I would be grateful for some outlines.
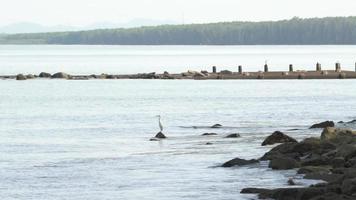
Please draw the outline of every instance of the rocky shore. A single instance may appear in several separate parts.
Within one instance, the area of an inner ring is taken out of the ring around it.
[[[344,128],[335,128],[333,122],[328,121],[314,125],[310,128],[324,128],[320,136],[316,138],[307,138],[299,142],[281,132],[275,132],[264,141],[261,145],[270,145],[280,143],[281,144],[273,148],[259,159],[246,160],[238,158],[229,161],[223,164],[222,167],[235,167],[253,164],[263,161],[269,161],[269,168],[276,170],[285,170],[296,169],[298,174],[303,174],[305,179],[321,180],[324,182],[307,187],[296,187],[271,189],[259,188],[245,188],[240,192],[246,194],[258,194],[259,199],[292,200],[356,200],[356,131]],[[288,185],[296,185],[293,179],[288,180]]]
[[[223,70],[217,73],[215,69],[213,72],[203,71],[189,71],[177,74],[172,74],[165,72],[162,74],[158,74],[154,72],[150,73],[146,73],[125,75],[103,74],[98,75],[94,74],[90,75],[71,75],[63,72],[59,72],[54,74],[43,72],[37,75],[32,74],[4,75],[0,75],[0,79],[14,79],[18,80],[39,79],[55,79],[78,80],[103,79],[180,79],[203,80],[231,80],[235,79],[239,80],[252,79],[356,79],[356,72],[352,71],[333,70],[315,71],[291,71],[287,72],[279,71],[271,72],[267,71],[253,72],[235,72]]]

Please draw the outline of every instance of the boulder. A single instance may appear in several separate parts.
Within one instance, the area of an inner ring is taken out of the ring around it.
[[[50,77],[53,79],[69,79],[70,77],[71,76],[67,74],[62,72],[59,72],[54,74]]]
[[[225,75],[231,75],[234,73],[232,71],[226,70],[222,70],[220,73],[220,74]]]
[[[262,199],[266,199],[287,200],[308,200],[321,195],[325,194],[325,188],[321,187],[320,188],[316,187],[311,187],[309,188],[289,188],[271,189],[273,190],[268,189],[248,188],[243,189],[241,192],[243,194],[259,194],[259,198]]]
[[[201,135],[204,136],[215,136],[219,134],[214,133],[205,133]]]
[[[293,138],[290,137],[279,131],[277,131],[273,133],[273,134],[266,138],[262,144],[262,146],[271,145],[278,143],[287,143],[291,142],[292,143],[297,143],[297,141]]]
[[[30,74],[26,75],[26,78],[29,79],[34,79],[36,77],[34,75]]]
[[[24,74],[19,74],[16,76],[16,80],[26,80],[27,79],[26,76],[22,75]]]
[[[310,127],[311,128],[309,129],[320,128],[335,127],[335,123],[332,121],[327,121],[323,122],[320,123],[316,124],[315,124]]]
[[[223,164],[222,167],[226,167],[241,166],[247,165],[254,164],[258,163],[259,161],[254,159],[250,160],[246,160],[238,158],[234,158],[236,159],[233,159]]]
[[[347,179],[343,181],[342,186],[342,191],[344,194],[351,195],[355,195],[356,193],[356,178],[352,179]]]
[[[269,164],[269,167],[275,170],[286,170],[298,168],[300,167],[300,164],[295,160],[291,158],[287,157],[279,157],[271,160]]]
[[[161,132],[160,132],[156,134],[155,138],[164,139],[168,138]]]
[[[240,134],[234,133],[236,134],[230,134],[224,138],[237,138],[241,137]]]
[[[50,73],[42,72],[39,74],[40,79],[41,78],[50,78],[52,75]]]
[[[331,169],[331,166],[304,166],[300,168],[297,173],[300,174],[318,173],[324,173],[322,174],[329,173]]]
[[[336,157],[341,157],[347,160],[351,159],[352,158],[356,157],[356,145],[354,144],[347,144],[340,146],[337,150]]]
[[[338,138],[336,137],[351,137],[356,136],[356,133],[350,129],[344,129],[329,127],[328,127],[324,129],[321,135],[321,140],[333,140]]]
[[[106,77],[104,78],[109,79],[114,79],[118,78],[114,75],[106,75]]]
[[[212,128],[221,128],[223,126],[220,124],[216,124],[211,127]]]
[[[344,175],[339,174],[325,173],[316,172],[314,173],[309,173],[304,176],[305,179],[316,180],[320,180],[331,183],[332,182],[338,182],[342,180],[343,176]]]

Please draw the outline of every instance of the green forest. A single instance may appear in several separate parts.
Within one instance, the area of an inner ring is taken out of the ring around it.
[[[288,20],[258,22],[226,22],[206,24],[172,25],[166,25],[150,27],[144,27],[125,29],[106,29],[72,32],[46,33],[4,35],[0,35],[0,44],[56,44],[73,45],[77,44],[98,45],[309,45],[348,44],[356,44],[356,17],[336,17],[303,19],[295,17],[295,18]]]

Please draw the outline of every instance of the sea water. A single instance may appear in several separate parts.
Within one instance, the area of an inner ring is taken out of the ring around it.
[[[170,80],[91,80],[85,81],[36,79],[26,81],[0,80],[0,199],[53,200],[71,199],[80,200],[119,200],[196,199],[200,200],[219,199],[256,199],[256,195],[241,195],[240,190],[246,187],[261,187],[266,188],[287,187],[288,178],[294,178],[300,187],[313,183],[302,179],[293,171],[271,171],[265,161],[255,165],[225,169],[218,166],[229,160],[235,158],[252,159],[260,157],[271,148],[260,146],[265,137],[278,130],[298,139],[320,135],[321,130],[308,130],[311,124],[327,120],[346,121],[356,119],[356,80],[218,80],[214,81]],[[1,74],[21,71],[25,69],[30,73],[43,70],[31,65],[23,66],[19,65],[24,54],[34,54],[28,46],[21,46],[16,50],[29,48],[23,52],[20,60],[12,59],[15,65],[13,69],[1,66]],[[163,131],[169,138],[160,142],[149,140],[159,131],[157,115],[162,115]],[[101,69],[94,70],[73,64],[73,73],[98,73]],[[40,60],[53,59],[34,55],[28,60],[42,66]],[[232,133],[239,133],[241,138],[228,139],[223,137]],[[218,123],[225,127],[219,129],[207,128]],[[113,68],[111,70],[119,72],[132,69]],[[204,133],[217,133],[217,136],[200,136]],[[5,61],[10,63],[10,57],[5,56]],[[42,71],[56,71],[55,65],[52,69]],[[62,49],[77,47],[57,47]],[[290,61],[295,57],[289,54]]]

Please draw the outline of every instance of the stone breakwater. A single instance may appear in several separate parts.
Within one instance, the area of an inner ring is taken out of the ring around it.
[[[335,70],[313,71],[297,71],[285,72],[279,71],[271,72],[267,71],[263,72],[235,72],[224,70],[219,72],[197,71],[189,71],[177,74],[171,74],[167,72],[160,74],[154,72],[150,73],[131,74],[125,75],[104,74],[96,75],[95,74],[89,75],[73,75],[62,72],[60,72],[53,74],[43,72],[37,75],[32,74],[4,75],[0,75],[0,79],[14,79],[18,80],[39,79],[55,79],[78,80],[103,79],[173,79],[210,80],[226,80],[265,79],[356,79],[356,72],[350,71]]]
[[[285,170],[296,169],[298,174],[303,174],[305,179],[322,180],[324,182],[306,187],[301,187],[295,186],[288,188],[267,189],[263,188],[245,188],[240,192],[246,194],[258,194],[260,199],[293,200],[356,200],[356,131],[344,128],[329,127],[329,125],[334,125],[329,122],[314,125],[321,129],[325,125],[320,137],[311,138],[307,138],[300,142],[280,132],[276,132],[267,138],[262,145],[269,145],[279,143],[281,144],[273,148],[259,159],[247,160],[236,158],[225,163],[221,167],[233,167],[253,164],[262,161],[269,161],[269,168],[276,170]],[[290,186],[296,184],[292,178],[287,182]],[[353,121],[346,123],[355,123]]]

